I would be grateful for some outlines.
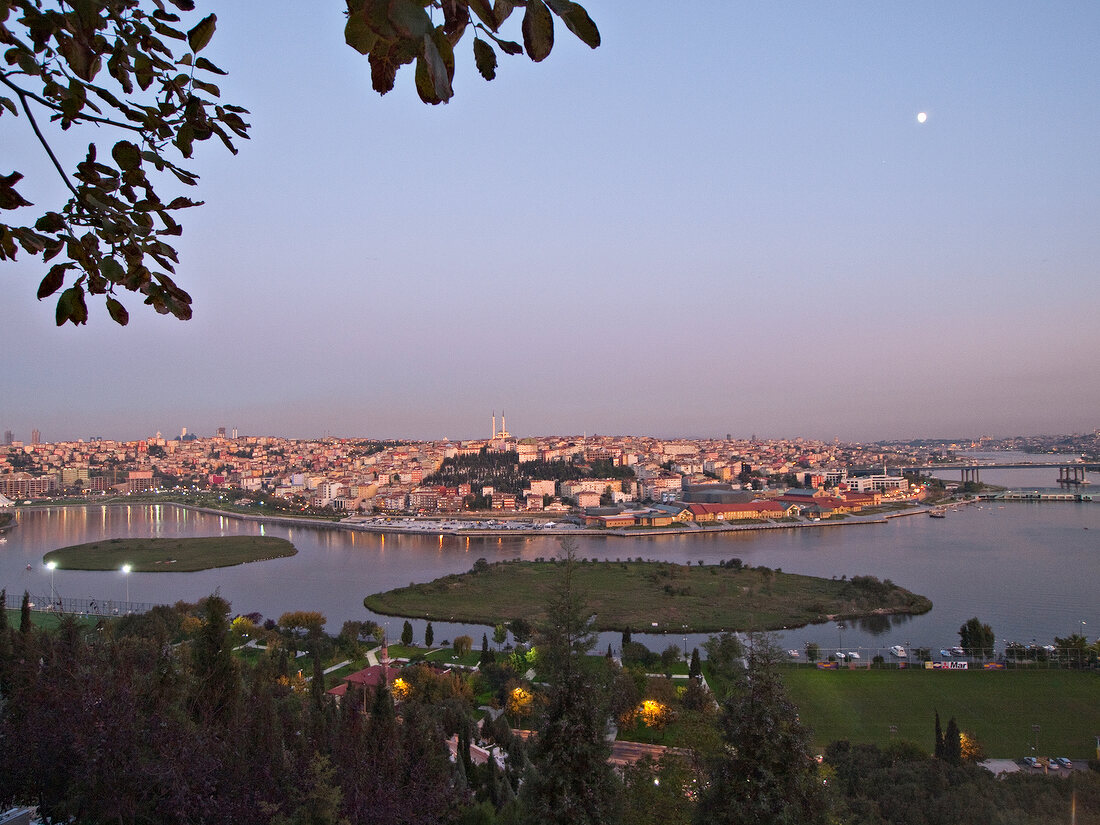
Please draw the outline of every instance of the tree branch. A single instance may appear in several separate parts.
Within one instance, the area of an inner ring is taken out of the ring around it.
[[[83,203],[78,192],[71,182],[68,176],[41,131],[30,109],[26,99],[29,94],[14,84],[5,76],[0,75],[0,79],[8,86],[14,90],[19,97],[22,107],[36,135],[67,187],[72,193],[79,203]]]
[[[143,133],[143,127],[123,122],[114,121],[110,119],[92,115],[78,114],[72,117],[73,122],[92,122]],[[5,75],[0,75],[1,80],[23,98],[29,98],[49,109],[60,112],[60,107],[48,100],[31,92],[17,86]],[[94,87],[89,84],[89,88],[100,88]]]

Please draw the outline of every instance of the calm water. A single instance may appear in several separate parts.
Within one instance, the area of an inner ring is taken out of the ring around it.
[[[884,648],[896,643],[942,647],[957,643],[957,627],[974,614],[993,626],[1000,647],[1004,639],[1043,642],[1081,630],[1082,620],[1091,639],[1100,632],[1096,585],[1100,580],[1100,503],[1019,503],[970,505],[939,520],[918,516],[893,519],[884,524],[728,534],[619,538],[579,537],[579,556],[603,559],[633,558],[712,563],[735,556],[750,564],[821,576],[872,574],[931,597],[935,608],[927,615],[842,628],[833,623],[780,633],[780,644],[795,648],[813,640],[826,649]],[[506,537],[490,539],[354,533],[346,531],[262,525],[187,511],[168,505],[70,508],[57,507],[20,511],[0,550],[0,582],[14,603],[25,588],[33,594],[49,594],[51,577],[42,564],[43,553],[61,546],[112,537],[262,534],[286,537],[299,548],[295,557],[195,573],[132,573],[128,591],[133,602],[194,601],[218,589],[238,613],[256,611],[273,618],[290,609],[322,610],[334,632],[344,620],[370,617],[361,604],[366,594],[469,569],[476,559],[529,559],[557,554],[557,541],[546,537]],[[120,572],[55,571],[54,581],[58,595],[122,601],[128,585]],[[436,639],[454,638],[461,626],[435,623]],[[649,638],[652,648],[685,643],[682,635]],[[402,621],[374,616],[398,633]],[[600,646],[618,642],[618,633],[602,638]],[[423,622],[413,622],[417,639],[423,638]],[[1022,471],[1056,477],[1050,469]],[[704,637],[686,637],[691,646]],[[462,628],[480,635],[482,628]]]

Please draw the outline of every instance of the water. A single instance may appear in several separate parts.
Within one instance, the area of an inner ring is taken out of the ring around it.
[[[1095,585],[1100,579],[1100,503],[1014,502],[1000,506],[989,502],[952,511],[942,520],[918,516],[891,519],[888,523],[760,532],[624,538],[578,537],[580,557],[616,560],[637,557],[687,563],[712,563],[736,557],[749,564],[826,577],[867,574],[890,579],[933,600],[934,609],[924,616],[805,627],[777,634],[780,645],[800,648],[811,640],[827,651],[839,649],[874,652],[898,643],[938,648],[956,644],[958,627],[972,615],[993,626],[999,648],[1005,640],[1044,643],[1083,629],[1094,639],[1100,631]],[[288,538],[300,551],[295,557],[194,573],[130,573],[128,584],[121,572],[55,571],[53,583],[59,596],[122,601],[127,591],[134,602],[194,601],[217,590],[240,612],[256,611],[274,619],[287,610],[321,610],[332,633],[347,619],[376,618],[397,634],[403,620],[370,615],[361,604],[367,594],[468,570],[479,556],[490,561],[554,556],[560,549],[553,538],[511,536],[485,539],[397,534],[382,535],[326,529],[264,525],[189,511],[169,505],[50,507],[19,511],[0,551],[0,581],[14,604],[25,588],[36,595],[50,594],[51,574],[42,566],[42,554],[56,547],[114,537],[264,534]],[[635,638],[658,650],[669,644],[696,646],[705,636],[640,636],[635,628]],[[485,628],[435,622],[437,641],[468,631],[476,639]],[[618,644],[618,634],[604,634],[599,645]],[[413,621],[416,639],[423,638],[424,621]],[[1020,471],[1056,477],[1056,469]]]

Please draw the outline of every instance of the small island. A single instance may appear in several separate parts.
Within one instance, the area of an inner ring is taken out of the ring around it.
[[[615,631],[630,628],[636,632],[715,632],[725,630],[776,630],[841,619],[879,615],[927,613],[933,605],[929,599],[872,576],[831,579],[782,572],[764,567],[747,567],[736,559],[716,565],[682,565],[666,562],[578,560],[573,579],[584,595],[597,631]],[[491,564],[480,558],[470,572],[367,596],[363,606],[381,615],[491,625],[519,618],[534,622],[545,618],[545,606],[561,580],[563,561],[514,561]]]
[[[120,570],[125,564],[134,572],[192,572],[296,555],[297,551],[293,544],[285,539],[273,537],[240,535],[232,536],[168,538],[108,539],[61,548],[48,552],[43,558],[44,564],[55,563],[58,570]]]

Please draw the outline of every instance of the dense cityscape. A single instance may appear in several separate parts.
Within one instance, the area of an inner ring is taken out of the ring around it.
[[[211,437],[182,431],[178,437],[154,436],[133,441],[87,440],[49,443],[36,430],[26,443],[7,431],[0,452],[0,494],[15,501],[77,495],[133,494],[184,488],[234,492],[238,501],[250,497],[332,513],[454,513],[466,510],[557,514],[602,506],[693,500],[707,502],[706,492],[743,503],[755,497],[773,500],[790,487],[824,491],[816,503],[830,511],[850,512],[885,501],[919,499],[923,487],[911,487],[902,470],[954,462],[963,451],[1028,450],[1072,461],[1097,460],[1099,437],[1091,435],[861,444],[792,439],[661,439],[637,436],[516,437],[493,415],[488,439],[460,441],[385,441],[345,438],[305,440],[237,434],[221,428]]]

